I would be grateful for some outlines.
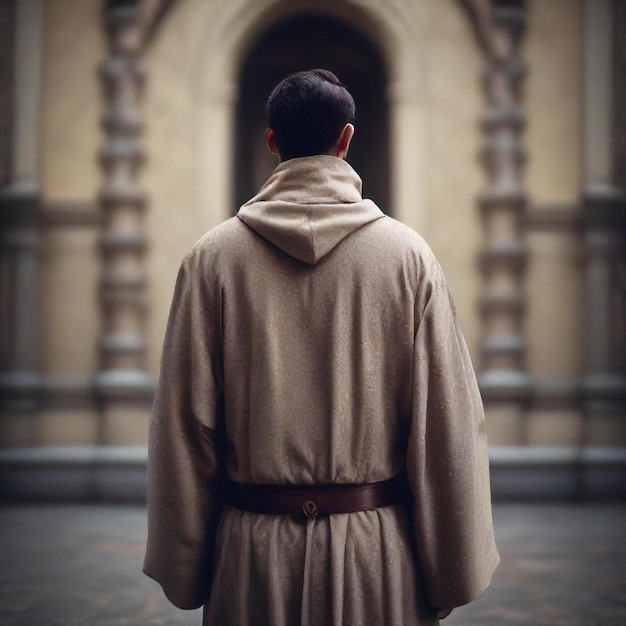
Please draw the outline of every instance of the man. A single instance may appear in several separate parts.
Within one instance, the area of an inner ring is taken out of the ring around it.
[[[148,489],[149,534],[144,572],[159,582],[172,603],[181,608],[204,607],[204,625],[431,625],[484,592],[499,559],[493,538],[484,415],[473,369],[441,268],[427,245],[415,232],[384,215],[371,201],[361,199],[361,180],[345,160],[353,133],[354,101],[332,72],[314,70],[290,75],[274,89],[267,103],[267,146],[281,161],[265,185],[234,217],[201,238],[181,264],[166,333],[159,386],[150,427]]]

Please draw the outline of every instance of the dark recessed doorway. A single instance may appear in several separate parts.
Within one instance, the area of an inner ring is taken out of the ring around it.
[[[363,195],[374,200],[384,212],[389,213],[389,166],[388,111],[386,100],[386,73],[382,59],[376,47],[357,29],[344,22],[326,15],[307,13],[283,20],[265,32],[247,54],[243,62],[239,78],[239,98],[236,114],[236,144],[234,170],[234,186],[235,210],[258,191],[276,165],[276,157],[270,154],[264,144],[265,119],[263,106],[273,87],[288,74],[305,69],[326,68],[334,72],[353,95],[356,105],[356,132],[347,159],[363,179]]]

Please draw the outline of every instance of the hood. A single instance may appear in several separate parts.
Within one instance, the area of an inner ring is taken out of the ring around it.
[[[313,265],[336,247],[345,237],[365,225],[384,216],[382,212],[372,201],[361,199],[361,179],[346,161],[332,156],[319,155],[292,159],[281,163],[274,171],[259,193],[242,206],[237,215],[240,219],[264,238],[292,257]]]

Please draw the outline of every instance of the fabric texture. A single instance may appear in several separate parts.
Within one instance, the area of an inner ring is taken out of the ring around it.
[[[473,600],[486,590],[499,559],[493,537],[484,413],[471,362],[441,267],[421,236],[383,213],[370,201],[361,199],[361,180],[347,162],[328,155],[289,160],[278,166],[264,187],[229,220],[204,235],[184,259],[179,272],[165,338],[159,385],[150,424],[148,472],[148,542],[143,571],[161,584],[169,600],[181,609],[204,606],[203,625],[243,625],[437,625],[436,608],[452,608]],[[312,518],[255,514],[220,505],[215,493],[221,471],[237,482],[280,484],[362,483],[388,480],[406,468],[414,500],[412,505]]]

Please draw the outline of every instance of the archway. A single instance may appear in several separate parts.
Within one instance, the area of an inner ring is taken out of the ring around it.
[[[234,155],[234,210],[256,193],[276,165],[276,158],[268,152],[264,142],[265,119],[264,104],[271,90],[284,76],[296,71],[318,67],[329,69],[337,74],[353,95],[356,103],[356,133],[347,159],[363,179],[364,197],[372,198],[385,213],[390,211],[389,188],[389,117],[386,99],[387,75],[381,55],[373,43],[358,30],[344,21],[319,13],[304,13],[281,21],[269,28],[248,51],[244,58],[239,76],[239,97],[236,113],[236,149]]]

